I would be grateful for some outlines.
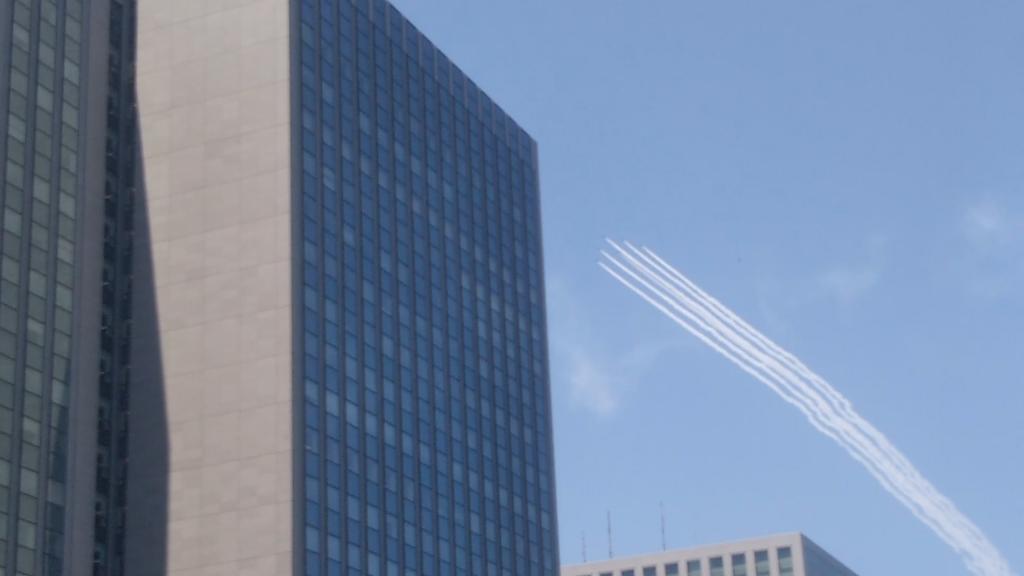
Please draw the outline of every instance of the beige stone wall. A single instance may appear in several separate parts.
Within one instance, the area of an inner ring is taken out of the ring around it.
[[[288,0],[139,0],[137,82],[144,178],[140,233],[136,243],[137,289],[134,372],[130,477],[128,574],[281,576],[292,574],[292,438],[289,85]]]

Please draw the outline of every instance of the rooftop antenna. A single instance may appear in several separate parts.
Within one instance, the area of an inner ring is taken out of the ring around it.
[[[662,549],[664,552],[667,548],[666,527],[666,521],[665,514],[664,505],[663,501],[659,502],[660,510],[660,517],[661,539]]]
[[[607,523],[608,545],[608,556],[610,560],[614,557],[613,550],[612,525],[610,509],[607,512]]]
[[[581,533],[582,557],[583,564],[587,562],[587,551],[586,536],[585,531]]]

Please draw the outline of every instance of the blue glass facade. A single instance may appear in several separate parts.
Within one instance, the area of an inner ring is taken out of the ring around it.
[[[294,8],[296,91],[294,128],[297,214],[297,370],[302,399],[298,537],[305,575],[556,575],[558,562],[536,146],[533,140],[396,10],[384,1],[299,0]]]
[[[85,86],[84,59],[88,11],[82,0],[6,0],[0,4],[0,206],[2,230],[0,237],[0,575],[55,575],[63,573],[68,485],[69,404],[75,394],[72,361],[81,343],[76,336],[76,265],[78,261],[82,195]]]

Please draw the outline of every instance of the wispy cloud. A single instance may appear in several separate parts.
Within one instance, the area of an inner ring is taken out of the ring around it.
[[[646,375],[660,359],[683,344],[677,341],[647,341],[632,346],[623,351],[606,354],[595,352],[604,345],[597,344],[592,348],[576,345],[568,352],[570,396],[573,404],[588,411],[597,416],[606,417],[614,415],[619,409],[622,401],[644,380]]]
[[[549,308],[552,312],[550,329],[553,376],[555,387],[561,382],[568,384],[568,400],[572,406],[601,418],[615,416],[622,404],[643,380],[656,363],[667,353],[682,346],[681,340],[661,341],[652,340],[622,347],[613,342],[615,334],[597,329],[584,309],[578,305],[579,292],[572,289],[564,280],[549,280],[548,292]]]
[[[608,416],[616,412],[619,406],[619,397],[615,390],[610,369],[591,355],[577,349],[571,354],[570,363],[569,383],[571,388],[571,398],[573,403],[599,416]]]
[[[873,236],[867,240],[867,254],[860,261],[853,263],[839,263],[831,265],[817,275],[818,284],[838,302],[843,305],[849,305],[862,298],[879,285],[882,279],[885,266],[886,240],[880,236]]]
[[[1024,218],[1005,205],[991,198],[986,198],[970,204],[964,208],[962,219],[964,232],[967,238],[975,247],[986,248],[1006,245],[1014,242],[1023,240],[1020,235],[1024,230]]]
[[[859,267],[849,266],[838,266],[830,269],[819,275],[819,283],[839,301],[844,304],[849,304],[859,299],[879,284],[881,276],[881,269],[876,265],[864,265]]]
[[[999,199],[990,196],[966,204],[959,215],[959,224],[965,242],[964,263],[969,272],[963,275],[966,286],[972,295],[988,301],[997,301],[1009,295],[1017,293],[1024,282],[1024,209],[1005,199]]]

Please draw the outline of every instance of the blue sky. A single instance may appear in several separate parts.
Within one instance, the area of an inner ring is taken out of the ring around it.
[[[579,563],[584,532],[591,560],[606,557],[605,512],[612,511],[616,556],[660,549],[658,502],[664,502],[670,548],[797,530],[805,532],[862,574],[965,575],[959,558],[876,484],[863,469],[768,390],[681,331],[604,274],[595,264],[605,236],[647,244],[830,381],[988,535],[1019,573],[1024,569],[1024,396],[1020,367],[1024,312],[1024,4],[1003,0],[987,2],[920,1],[800,2],[541,0],[510,2],[395,0],[396,4],[538,140],[540,148],[562,556],[566,563]]]

